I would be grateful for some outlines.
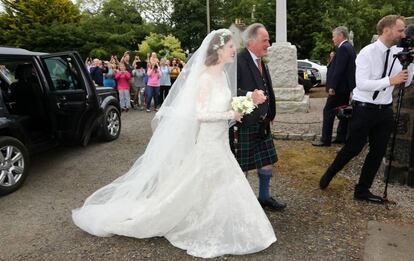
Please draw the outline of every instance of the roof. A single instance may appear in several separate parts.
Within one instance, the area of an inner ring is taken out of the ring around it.
[[[37,52],[32,52],[25,49],[10,47],[1,47],[0,45],[0,55],[18,55],[31,56],[42,55],[47,53]]]

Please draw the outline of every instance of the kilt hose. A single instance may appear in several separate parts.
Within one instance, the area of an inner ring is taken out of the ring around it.
[[[273,164],[278,160],[271,133],[268,133],[264,138],[260,132],[260,124],[256,124],[248,127],[237,127],[237,133],[235,136],[233,127],[230,130],[230,138],[232,150],[235,155],[238,162],[242,170],[246,171],[254,169],[259,169],[265,166]]]

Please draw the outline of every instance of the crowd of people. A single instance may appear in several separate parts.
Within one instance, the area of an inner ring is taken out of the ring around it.
[[[184,65],[184,62],[175,57],[170,60],[164,57],[159,59],[155,51],[147,55],[147,58],[143,63],[137,55],[131,65],[130,60],[130,54],[127,50],[119,61],[116,55],[112,55],[109,61],[103,61],[97,58],[92,59],[88,57],[85,62],[87,68],[95,85],[98,86],[111,87],[117,89],[119,93],[120,103],[122,112],[128,112],[130,108],[137,108],[151,112],[151,110],[157,111],[167,96],[170,89],[180,73]]]

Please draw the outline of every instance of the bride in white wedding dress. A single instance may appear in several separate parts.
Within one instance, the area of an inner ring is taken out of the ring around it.
[[[139,238],[163,236],[175,246],[185,250],[188,254],[199,257],[210,258],[227,254],[239,255],[257,252],[266,248],[276,241],[273,229],[230,149],[228,135],[229,124],[242,118],[240,114],[230,109],[231,96],[236,93],[236,73],[235,52],[230,31],[223,29],[209,34],[187,64],[177,80],[162,107],[153,120],[154,133],[144,153],[127,173],[108,185],[98,190],[89,197],[81,208],[73,210],[72,216],[75,224],[86,232],[98,236],[122,235]]]

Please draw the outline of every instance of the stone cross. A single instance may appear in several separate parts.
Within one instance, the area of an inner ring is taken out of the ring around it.
[[[305,94],[304,87],[298,84],[297,57],[297,53],[296,46],[290,44],[287,40],[287,15],[286,0],[276,0],[276,41],[269,49],[269,61],[268,66],[276,99],[276,109],[278,113],[308,112],[310,104],[309,96]]]
[[[276,41],[277,43],[282,42],[287,42],[287,15],[286,0],[276,0]]]

